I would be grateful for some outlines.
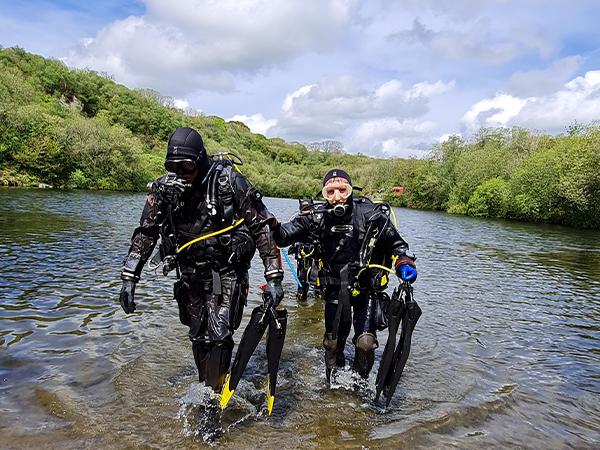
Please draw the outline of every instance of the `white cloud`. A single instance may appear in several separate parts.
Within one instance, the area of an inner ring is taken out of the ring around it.
[[[286,96],[277,124],[270,131],[275,135],[282,135],[291,139],[308,142],[329,139],[343,141],[347,150],[372,154],[400,155],[407,152],[418,153],[421,144],[434,142],[435,126],[433,122],[416,120],[428,112],[430,99],[454,88],[454,81],[421,82],[406,87],[397,79],[390,80],[372,89],[367,88],[351,76],[341,76],[309,85],[305,85]]]
[[[315,85],[307,85],[301,87],[295,91],[287,95],[283,103],[282,108],[283,111],[289,111],[292,107],[294,100],[295,99],[305,95],[309,93],[310,91]]]
[[[190,105],[188,101],[184,99],[174,99],[173,104],[175,108],[179,109],[184,110],[184,111],[189,109]]]
[[[560,59],[554,62],[548,67],[544,69],[540,69],[516,72],[511,77],[508,84],[509,92],[514,95],[521,96],[531,96],[544,95],[558,90],[568,80],[573,76],[583,63],[583,57],[576,55]]]
[[[506,94],[497,94],[494,98],[482,100],[473,105],[469,111],[464,115],[463,120],[468,129],[472,131],[482,127],[493,127],[506,126],[512,118],[516,116],[527,102],[527,99],[523,99]]]
[[[373,105],[368,107],[371,113],[377,115],[391,115],[397,117],[409,117],[421,115],[427,112],[429,109],[428,103],[430,98],[444,93],[454,88],[456,82],[452,81],[446,83],[439,81],[434,83],[424,82],[417,83],[407,89],[403,85],[399,80],[390,80],[376,89],[373,98]]]
[[[439,137],[438,142],[439,144],[443,143],[447,141],[451,138],[456,136],[457,137],[461,138],[463,136],[459,133],[446,133]]]
[[[480,127],[497,126],[521,126],[551,133],[561,132],[570,124],[574,122],[587,123],[598,120],[600,116],[600,71],[589,71],[583,76],[577,77],[565,84],[557,91],[544,96],[522,98],[505,94],[497,94],[493,99],[485,99],[473,105],[463,118],[463,124],[471,131],[475,130]]]
[[[454,29],[454,23],[443,23],[443,28],[438,30],[428,29],[419,18],[415,18],[411,29],[403,30],[388,35],[389,40],[403,45],[420,44],[424,46],[435,55],[452,60],[474,61],[489,64],[501,64],[506,63],[520,56],[535,53],[543,57],[549,56],[557,47],[554,38],[546,32],[539,28],[528,28],[497,26],[490,18],[482,17],[467,25],[461,23],[459,28]]]
[[[402,5],[405,8],[409,8],[414,11],[422,11],[428,9],[438,14],[442,13],[450,16],[454,19],[464,20],[478,14],[492,3],[498,3],[498,0],[486,0],[486,3],[479,0],[403,0]],[[398,4],[396,0],[385,0],[389,4]]]
[[[167,2],[156,0],[145,0],[147,10],[143,16],[132,16],[113,22],[97,33],[95,37],[82,40],[79,46],[68,55],[68,63],[78,67],[88,67],[114,75],[115,79],[133,87],[151,87],[170,95],[182,95],[200,88],[225,91],[235,89],[234,76],[239,74],[252,75],[271,66],[285,62],[305,52],[325,50],[332,47],[349,21],[354,2],[350,0],[309,1],[291,0],[281,2],[274,0],[174,0]]]
[[[225,120],[228,121],[237,121],[242,122],[247,125],[250,130],[254,133],[266,135],[269,129],[273,127],[277,121],[274,119],[267,119],[261,114],[257,113],[249,116],[247,115],[237,115]]]
[[[360,123],[352,133],[347,148],[351,151],[388,156],[400,156],[404,157],[415,156],[422,156],[425,148],[431,144],[437,128],[436,124],[430,121],[419,121],[414,119],[400,120],[393,118],[383,118]]]

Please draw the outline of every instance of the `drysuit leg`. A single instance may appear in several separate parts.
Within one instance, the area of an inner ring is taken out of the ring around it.
[[[302,285],[298,287],[297,292],[297,301],[307,301],[308,289],[309,291],[308,268],[304,264],[304,260],[305,259],[301,258],[297,260],[297,275]]]
[[[355,355],[353,367],[359,374],[363,378],[367,379],[373,366],[375,357],[375,350],[378,346],[375,331],[376,331],[375,316],[375,298],[371,296],[368,300],[362,296],[355,300],[353,307],[354,317],[353,323],[355,332],[353,340],[355,347]]]
[[[215,342],[193,342],[192,346],[195,362],[198,369],[200,382],[204,382],[216,392],[220,392],[230,365],[233,345],[233,341],[219,341]]]
[[[188,309],[190,318],[190,331],[189,335],[192,342],[194,357],[199,374],[199,380],[212,387],[216,392],[220,392],[231,361],[232,351],[234,345],[232,333],[238,327],[242,316],[248,290],[248,275],[246,270],[240,271],[232,270],[221,274],[213,272],[191,284],[199,289],[192,292]]]
[[[345,363],[345,359],[344,352],[345,344],[351,328],[351,322],[342,320],[339,322],[338,329],[334,331],[336,314],[339,306],[336,301],[327,301],[325,304],[325,333],[323,341],[323,345],[325,350],[325,357],[326,371],[328,382],[332,371],[336,367],[344,367]]]

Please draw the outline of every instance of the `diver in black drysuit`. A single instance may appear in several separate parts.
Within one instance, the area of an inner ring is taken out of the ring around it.
[[[354,330],[353,343],[355,347],[354,369],[364,378],[368,377],[374,362],[374,352],[377,347],[376,330],[378,326],[376,314],[377,303],[387,284],[387,272],[367,265],[391,266],[393,257],[396,272],[404,281],[413,282],[416,278],[415,257],[408,250],[408,246],[389,219],[389,206],[385,204],[378,205],[363,197],[353,197],[350,175],[340,169],[333,169],[324,176],[323,191],[327,203],[315,207],[310,214],[300,214],[289,222],[275,226],[274,237],[279,246],[284,247],[294,243],[311,241],[315,244],[316,257],[322,260],[324,267],[325,332],[323,343],[325,350],[326,373],[329,380],[333,368],[345,366],[344,347],[353,324]],[[374,241],[374,245],[370,249],[368,244]]]
[[[313,284],[315,291],[315,297],[321,297],[322,293],[320,285],[320,277],[318,260],[315,257],[314,243],[310,242],[295,242],[290,247],[288,253],[295,256],[297,269],[296,268],[297,277],[301,284],[298,288],[296,296],[297,300],[303,302],[307,300],[310,285]],[[314,200],[310,197],[305,197],[299,200],[299,212],[307,211],[315,205]]]
[[[260,193],[226,159],[214,160],[208,157],[200,134],[190,128],[177,128],[169,139],[165,167],[169,173],[152,184],[138,227],[134,230],[128,254],[124,261],[121,276],[123,283],[120,299],[124,311],[129,314],[135,310],[134,291],[144,265],[151,254],[159,237],[161,237],[160,254],[165,272],[173,268],[177,269],[178,280],[175,285],[174,294],[178,304],[180,321],[189,327],[189,335],[200,380],[219,392],[229,368],[234,343],[232,334],[240,324],[249,288],[248,268],[257,247],[264,264],[267,288],[277,305],[283,297],[281,282],[283,274],[279,252],[272,236],[272,227],[276,220],[263,204]],[[227,228],[231,230],[184,247],[191,240]]]

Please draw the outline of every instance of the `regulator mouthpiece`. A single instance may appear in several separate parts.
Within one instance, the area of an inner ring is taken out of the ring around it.
[[[347,210],[348,205],[344,204],[338,204],[333,207],[333,214],[336,216],[341,217],[345,215]]]

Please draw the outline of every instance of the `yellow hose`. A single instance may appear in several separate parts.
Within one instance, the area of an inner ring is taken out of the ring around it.
[[[301,249],[300,253],[303,258],[307,258],[311,256],[314,252],[315,250],[314,248],[307,254],[302,250]]]
[[[394,224],[394,225],[397,229],[398,224],[397,226],[397,219],[394,211],[392,206],[390,206],[390,209],[392,216]]]
[[[188,242],[181,246],[177,252],[178,254],[193,244],[212,237],[223,234],[235,228],[241,224],[244,220],[244,218],[241,218],[231,225],[227,227],[220,230],[203,235]]]
[[[362,273],[362,272],[368,268],[375,268],[384,270],[390,273],[394,273],[396,272],[392,269],[382,265],[374,264],[367,264],[366,266],[359,270],[359,271],[356,276],[358,278]]]
[[[392,269],[382,265],[374,264],[369,264],[365,267],[370,268],[376,268],[384,270],[390,273],[394,273],[396,272]]]

